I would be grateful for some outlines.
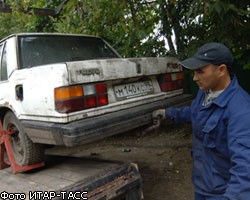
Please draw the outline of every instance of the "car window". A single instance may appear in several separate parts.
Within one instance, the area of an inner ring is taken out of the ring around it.
[[[3,44],[0,44],[0,78],[1,80],[1,76],[2,72],[1,74],[1,67],[2,69],[1,64],[1,60],[2,54]]]
[[[53,36],[42,35],[38,36],[19,36],[18,41],[19,48],[20,68],[28,68],[41,65],[64,62],[95,59],[108,58],[117,58],[118,56],[112,50],[105,42],[99,38],[86,37],[76,36]]]
[[[8,79],[7,72],[7,66],[6,51],[7,53],[5,46],[4,48],[2,44],[1,51],[1,56],[2,54],[1,61],[1,81],[7,80]]]
[[[6,55],[6,50],[2,50],[4,49],[4,44],[0,44],[0,81],[8,80],[7,79],[7,70]]]

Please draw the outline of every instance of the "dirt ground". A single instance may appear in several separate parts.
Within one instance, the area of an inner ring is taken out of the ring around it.
[[[143,191],[145,200],[193,200],[193,187],[191,181],[191,159],[190,154],[192,138],[191,137],[191,128],[187,125],[175,125],[169,122],[164,122],[157,130],[153,130],[145,134],[142,134],[141,130],[137,130],[118,135],[90,145],[82,147],[76,147],[68,149],[59,149],[60,153],[64,155],[79,156],[92,156],[97,158],[106,159],[119,160],[137,163],[143,180]],[[49,149],[48,153],[58,152],[58,149]]]

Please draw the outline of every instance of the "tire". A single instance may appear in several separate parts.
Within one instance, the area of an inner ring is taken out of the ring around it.
[[[11,111],[7,112],[4,118],[3,126],[4,130],[12,130],[15,132],[10,136],[10,140],[14,156],[16,163],[22,166],[25,166],[35,164],[44,161],[44,145],[35,143],[32,142],[27,135],[24,130],[21,124],[14,114]]]

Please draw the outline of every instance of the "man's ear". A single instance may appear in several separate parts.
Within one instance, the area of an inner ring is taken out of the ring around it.
[[[228,73],[227,66],[224,64],[222,64],[218,66],[220,75],[223,76],[227,73]]]

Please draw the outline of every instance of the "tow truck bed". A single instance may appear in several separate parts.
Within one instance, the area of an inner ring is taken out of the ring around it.
[[[141,178],[136,165],[132,163],[124,163],[117,161],[100,160],[88,158],[79,158],[56,156],[48,156],[45,162],[45,166],[42,168],[27,172],[14,175],[9,168],[0,171],[0,196],[7,195],[12,198],[14,195],[20,199],[26,198],[27,199],[70,199],[70,197],[74,199],[114,199],[135,200],[142,199],[141,184]],[[21,194],[23,196],[16,196]]]

